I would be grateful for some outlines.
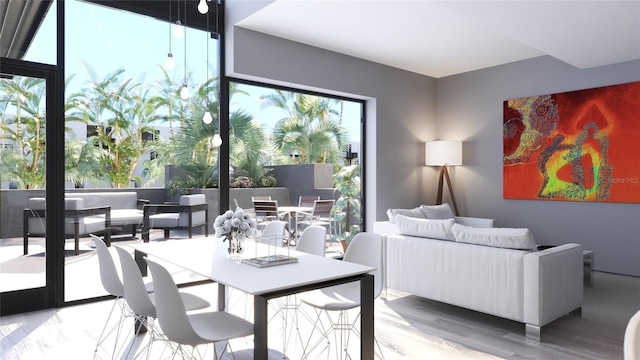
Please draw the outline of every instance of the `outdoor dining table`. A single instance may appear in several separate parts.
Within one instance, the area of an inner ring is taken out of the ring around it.
[[[226,285],[253,296],[254,300],[254,360],[268,359],[268,323],[267,304],[270,299],[335,285],[356,281],[360,281],[361,313],[361,354],[363,359],[374,359],[374,276],[368,273],[376,269],[368,266],[297,252],[289,249],[291,255],[298,258],[298,262],[282,265],[260,268],[229,259],[226,255],[226,243],[219,238],[211,236],[206,238],[171,240],[130,245],[135,249],[135,258],[144,276],[148,270],[142,257],[151,256],[200,275],[218,283],[218,311],[224,311],[226,302],[225,295]],[[269,251],[264,244],[245,246],[245,257],[252,257]]]
[[[295,241],[297,241],[297,227],[298,219],[300,214],[308,214],[310,215],[313,210],[313,207],[303,206],[278,206],[278,210],[280,214],[285,216],[289,226],[288,233],[289,231],[289,240],[286,245],[295,245]]]

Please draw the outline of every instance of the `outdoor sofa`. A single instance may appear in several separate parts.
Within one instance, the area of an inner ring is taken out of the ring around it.
[[[79,254],[79,238],[91,234],[105,234],[105,241],[109,246],[114,228],[123,228],[130,227],[131,234],[134,238],[137,232],[137,228],[142,225],[143,213],[141,205],[149,202],[143,199],[138,199],[136,192],[74,192],[65,194],[65,238],[75,238],[75,254]],[[45,217],[46,197],[34,197],[28,199],[28,206],[23,213],[23,240],[24,254],[28,254],[28,237],[45,237]]]

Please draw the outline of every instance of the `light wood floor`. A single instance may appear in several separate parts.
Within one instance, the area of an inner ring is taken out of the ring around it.
[[[623,359],[623,335],[626,322],[640,307],[640,278],[595,272],[595,287],[586,288],[582,317],[566,316],[543,328],[542,341],[538,343],[525,338],[523,324],[389,290],[384,298],[376,299],[376,337],[381,346],[385,359],[607,359]],[[113,300],[97,303],[9,316],[0,318],[0,359],[89,359],[94,357],[94,348]],[[282,360],[282,318],[274,314],[270,327],[269,345],[273,350],[269,357]],[[233,313],[251,318],[249,298],[237,292],[231,292],[229,307]],[[251,349],[253,338],[233,340],[232,346],[237,359],[251,359]],[[187,289],[215,301],[215,286],[204,285]],[[285,353],[289,359],[300,359],[303,347],[294,340]],[[96,352],[96,358],[111,358],[113,341],[112,337]],[[311,326],[309,322],[300,320],[300,332],[304,338],[309,336]],[[155,345],[151,359],[168,358],[168,353],[161,354],[162,346]],[[316,353],[318,359],[337,359],[334,353]],[[146,337],[140,336],[135,348],[139,351],[146,341]],[[115,358],[133,358],[133,355],[120,355]],[[211,349],[207,349],[207,358],[212,358]],[[358,359],[357,349],[349,349],[355,351],[353,358]],[[129,330],[134,326],[127,324],[124,329]],[[352,344],[358,341],[354,338]]]

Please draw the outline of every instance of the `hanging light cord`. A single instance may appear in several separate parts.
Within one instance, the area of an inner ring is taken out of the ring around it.
[[[207,13],[206,17],[207,17],[206,29],[207,27],[206,36],[206,49],[207,53],[206,60],[206,76],[205,83],[206,89],[205,87],[206,93],[205,91],[206,104],[207,108],[206,111],[209,111],[208,85],[209,77],[208,73],[209,57],[209,40],[210,42],[209,35],[209,16]]]
[[[184,18],[185,16],[184,27],[184,83],[186,88],[187,80],[187,62],[186,58],[187,40],[187,31],[186,27],[187,23],[186,12],[186,0],[185,0],[184,5]]]

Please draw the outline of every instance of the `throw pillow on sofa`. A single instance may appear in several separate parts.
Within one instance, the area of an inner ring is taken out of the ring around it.
[[[452,231],[457,242],[481,245],[504,248],[527,250],[536,250],[536,244],[532,232],[527,228],[478,228],[466,226],[454,223]]]
[[[400,234],[421,237],[445,240],[455,241],[455,238],[453,234],[452,229],[455,223],[455,219],[439,219],[435,220],[431,219],[426,219],[414,218],[401,215],[397,215],[395,218]]]
[[[387,211],[387,215],[389,219],[390,222],[395,223],[395,218],[397,215],[401,215],[413,218],[424,218],[424,214],[423,213],[418,206],[417,208],[409,209],[388,209]]]
[[[448,203],[444,203],[439,205],[421,205],[419,208],[424,215],[425,218],[430,219],[450,219],[454,218],[454,214],[449,204]]]

